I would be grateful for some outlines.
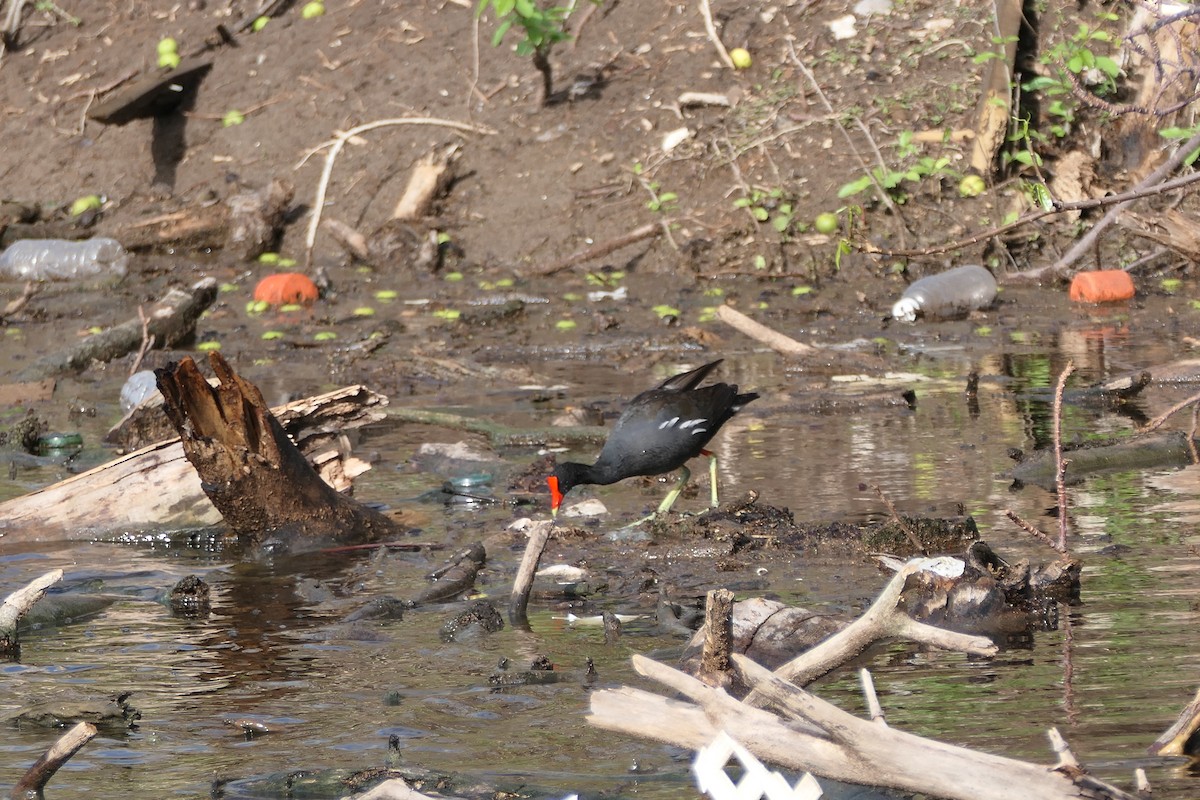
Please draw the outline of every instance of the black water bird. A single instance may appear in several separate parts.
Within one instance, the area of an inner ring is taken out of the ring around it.
[[[662,501],[654,514],[662,514],[669,511],[691,476],[686,462],[701,454],[709,458],[713,507],[717,505],[716,457],[704,447],[731,417],[759,395],[753,392],[739,394],[737,385],[718,383],[698,388],[699,384],[721,363],[720,359],[672,377],[657,386],[636,396],[625,409],[613,427],[596,462],[591,465],[573,462],[559,463],[548,480],[551,493],[551,512],[556,515],[565,495],[575,486],[583,484],[607,485],[633,476],[652,476],[680,470],[679,480]]]

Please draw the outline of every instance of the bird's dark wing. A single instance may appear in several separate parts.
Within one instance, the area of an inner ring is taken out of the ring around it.
[[[692,370],[669,378],[650,392],[685,392],[695,389],[718,365],[722,363],[723,359],[719,359]]]

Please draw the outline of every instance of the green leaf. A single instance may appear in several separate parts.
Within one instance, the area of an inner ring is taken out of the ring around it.
[[[871,186],[872,182],[869,176],[865,176],[855,181],[845,184],[838,190],[837,197],[841,199],[860,193]]]
[[[733,208],[746,208],[750,206],[751,202],[749,198],[744,197],[733,200]]]
[[[1102,71],[1109,79],[1114,79],[1120,75],[1120,68],[1116,61],[1108,57],[1102,56],[1096,57],[1096,67]]]
[[[516,4],[516,0],[492,0],[492,2],[498,17],[503,17],[512,13]]]
[[[1061,82],[1056,79],[1045,76],[1038,76],[1022,84],[1022,89],[1027,92],[1043,91],[1049,88],[1057,88],[1061,87]]]
[[[1189,138],[1197,132],[1194,128],[1167,127],[1159,130],[1158,133],[1161,137],[1172,140],[1184,139]]]
[[[760,207],[756,207],[752,210],[752,214],[757,221],[762,222],[766,222],[769,217],[769,212],[764,208]]]
[[[504,36],[512,25],[513,23],[513,18],[508,18],[499,23],[497,29],[492,38],[492,45],[495,47],[500,45]]]
[[[771,219],[771,223],[773,228],[779,233],[783,233],[788,229],[791,224],[791,216],[780,214]]]

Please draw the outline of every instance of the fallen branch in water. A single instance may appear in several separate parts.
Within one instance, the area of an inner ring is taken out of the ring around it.
[[[26,772],[9,793],[10,800],[26,800],[26,798],[42,796],[45,785],[62,766],[97,734],[97,727],[87,722],[80,722],[61,736]]]
[[[0,656],[14,656],[19,652],[18,627],[20,620],[39,599],[44,596],[47,589],[63,577],[63,570],[55,569],[35,579],[24,587],[13,592],[0,605]]]
[[[916,621],[899,609],[898,605],[908,577],[929,564],[931,559],[911,559],[900,569],[883,589],[873,604],[855,621],[837,633],[779,667],[775,672],[780,678],[802,686],[809,683],[856,656],[878,640],[893,637],[903,638],[942,649],[958,651],[974,655],[992,656],[997,652],[996,646],[986,637],[957,633]],[[753,691],[745,700],[752,705],[760,699]]]
[[[529,536],[511,593],[508,614],[510,623],[515,627],[528,628],[527,608],[530,592],[537,568],[554,523],[547,519],[534,524]]]
[[[784,355],[800,356],[809,355],[817,351],[816,347],[799,342],[760,323],[727,305],[722,305],[717,308],[716,314],[717,318],[749,337]]]

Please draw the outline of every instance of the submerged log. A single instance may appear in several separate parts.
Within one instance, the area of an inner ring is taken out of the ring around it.
[[[1088,474],[1105,471],[1183,467],[1193,462],[1187,436],[1180,431],[1136,437],[1127,441],[1064,450],[1063,457],[1068,462],[1065,473],[1066,485],[1079,484]],[[1052,487],[1055,480],[1055,464],[1052,452],[1044,451],[1025,458],[1010,471],[1009,477],[1018,482]]]
[[[219,386],[211,386],[190,357],[171,367],[156,371],[166,413],[179,432],[186,456],[199,474],[204,490],[233,533],[246,544],[299,549],[333,543],[373,541],[402,534],[402,529],[389,518],[338,493],[316,474],[271,412],[257,387],[237,375],[217,351],[208,355]]]
[[[106,539],[126,535],[132,531],[187,528],[219,524],[222,517],[204,493],[199,477],[185,456],[179,438],[158,442],[55,484],[0,504],[0,541],[7,545],[17,542]],[[275,413],[291,438],[307,453],[323,462],[323,472],[334,465],[325,460],[337,431],[379,420],[383,414],[377,410],[387,399],[360,386],[352,386],[276,408]]]

